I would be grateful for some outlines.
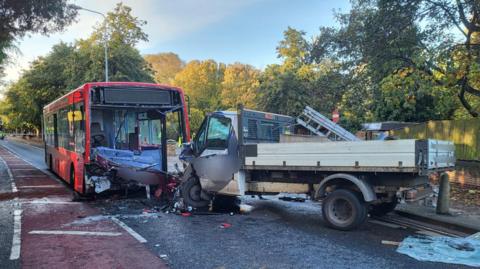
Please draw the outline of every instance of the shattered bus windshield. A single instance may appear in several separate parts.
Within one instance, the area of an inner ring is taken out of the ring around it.
[[[90,131],[91,153],[96,165],[98,165],[106,171],[116,169],[116,178],[121,178],[128,181],[133,180],[145,184],[158,184],[158,175],[167,173],[169,164],[167,160],[168,146],[168,141],[175,146],[175,141],[183,141],[185,137],[185,123],[184,106],[182,99],[168,91],[143,89],[130,89],[126,91],[119,89],[111,90],[107,88],[94,90],[92,96],[93,103],[91,107],[90,118]]]

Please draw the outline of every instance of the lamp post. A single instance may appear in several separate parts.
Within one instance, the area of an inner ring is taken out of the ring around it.
[[[107,31],[108,24],[106,21],[105,27],[104,40],[105,38],[104,48],[105,60],[104,58],[105,64],[105,82],[108,82],[109,80],[108,67],[108,50]],[[105,19],[106,19],[106,17],[103,13],[93,10],[81,7],[81,6],[76,5],[72,4],[70,7],[77,10],[82,10],[86,11],[100,15]]]

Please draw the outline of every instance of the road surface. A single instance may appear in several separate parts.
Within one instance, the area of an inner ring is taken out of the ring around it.
[[[247,197],[242,198],[243,202],[252,206],[253,210],[246,214],[218,214],[183,216],[155,211],[156,202],[147,200],[139,193],[126,198],[119,194],[100,197],[94,201],[72,202],[70,188],[51,175],[33,170],[31,165],[44,171],[43,150],[24,144],[3,140],[0,144],[0,152],[14,173],[17,192],[12,196],[12,186],[5,166],[0,160],[0,268],[86,268],[158,268],[167,265],[173,268],[434,268],[462,268],[461,266],[429,262],[421,262],[396,252],[396,246],[381,244],[382,240],[398,242],[419,231],[398,226],[368,222],[358,230],[349,232],[336,231],[326,227],[322,220],[320,206],[307,201],[303,203],[281,201],[274,197],[268,197],[264,200]],[[18,259],[10,259],[14,234],[14,210],[22,210],[22,220],[20,237],[21,249]],[[107,233],[104,235],[64,234],[68,231]],[[33,188],[34,184],[42,184],[51,187]],[[30,178],[21,172],[22,166],[27,171]],[[42,234],[56,230],[59,234]],[[48,204],[41,201],[54,201]]]

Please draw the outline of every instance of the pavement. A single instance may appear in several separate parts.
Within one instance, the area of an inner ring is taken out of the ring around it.
[[[480,232],[480,215],[475,213],[471,213],[458,210],[451,209],[450,214],[442,215],[436,213],[435,207],[429,206],[420,205],[412,204],[401,204],[397,206],[396,211],[399,214],[410,218],[419,220],[427,222],[434,224],[441,225],[448,228],[461,231],[467,233],[475,233]]]
[[[184,216],[154,210],[158,205],[156,201],[144,199],[143,191],[125,198],[122,194],[103,195],[92,201],[72,201],[72,195],[69,187],[54,176],[45,172],[42,149],[10,141],[0,141],[0,156],[5,159],[13,175],[17,193],[12,194],[12,184],[5,166],[0,160],[0,268],[164,268],[168,266],[172,268],[409,268],[467,268],[459,265],[430,262],[422,262],[396,252],[396,246],[382,244],[383,240],[401,242],[404,238],[425,232],[407,227],[374,221],[368,221],[356,231],[344,232],[330,229],[322,221],[320,204],[309,201],[303,202],[289,202],[266,196],[265,200],[242,196],[243,203],[252,206],[252,211],[247,214],[196,214]],[[20,240],[21,248],[18,259],[10,259],[15,240],[15,210],[21,210]],[[120,226],[116,220],[124,224]]]

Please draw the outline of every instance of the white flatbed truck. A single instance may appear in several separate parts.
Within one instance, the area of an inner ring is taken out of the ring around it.
[[[242,119],[243,115],[252,110],[240,109],[236,111],[214,112],[205,118],[193,142],[185,147],[180,158],[188,163],[184,173],[181,191],[184,202],[194,207],[207,206],[214,195],[229,195],[236,196],[262,194],[293,193],[307,194],[312,200],[322,201],[323,218],[328,225],[336,229],[349,230],[356,228],[365,221],[368,215],[383,215],[393,210],[398,201],[410,202],[425,198],[432,193],[428,176],[433,173],[440,173],[453,168],[455,163],[453,142],[428,139],[424,140],[351,141],[345,142],[245,143],[244,136],[249,130]],[[277,114],[258,112],[265,113],[265,119],[273,119]]]

